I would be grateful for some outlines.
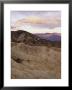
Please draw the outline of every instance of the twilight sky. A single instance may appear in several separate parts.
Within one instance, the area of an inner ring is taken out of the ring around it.
[[[60,27],[61,29],[61,12],[59,11],[11,11],[11,20],[10,18],[11,22],[11,28],[12,26],[11,30],[23,30],[33,33],[60,33],[61,32]]]

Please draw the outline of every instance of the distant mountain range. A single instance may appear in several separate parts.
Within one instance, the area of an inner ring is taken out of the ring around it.
[[[39,33],[41,34],[38,33],[34,34],[43,39],[45,39],[51,41],[61,41],[61,37],[60,33],[43,33],[45,34]]]
[[[19,30],[17,31],[11,31],[11,42],[23,43],[31,45],[47,45],[52,46],[50,45],[54,46],[61,47],[61,36],[57,34],[53,33],[55,34],[47,34],[49,33],[43,34],[33,34],[25,31]]]

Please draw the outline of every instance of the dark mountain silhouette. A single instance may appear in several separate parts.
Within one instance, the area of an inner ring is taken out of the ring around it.
[[[61,41],[61,37],[57,35],[53,35],[49,37],[48,36],[48,40],[53,41]]]
[[[42,33],[38,34],[34,34],[43,39],[45,39],[51,41],[61,41],[61,37],[59,33],[47,33],[43,34]]]
[[[61,42],[59,41],[51,41],[47,39],[43,38],[40,37],[36,35],[25,31],[19,30],[17,31],[11,31],[11,42],[15,42],[20,43],[20,42],[31,45],[42,45],[55,46],[60,47],[61,46]],[[53,38],[52,36],[51,40]],[[54,39],[55,39],[55,38],[54,37]]]

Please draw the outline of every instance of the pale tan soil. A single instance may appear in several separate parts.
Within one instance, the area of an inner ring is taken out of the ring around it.
[[[13,43],[12,41],[11,56],[12,60],[11,61],[11,78],[14,79],[60,79],[61,77],[61,48],[52,47],[44,46],[34,46],[26,45],[23,43]]]

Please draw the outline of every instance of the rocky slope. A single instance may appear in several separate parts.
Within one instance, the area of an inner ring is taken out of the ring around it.
[[[56,44],[58,43],[54,42],[54,46],[52,42],[42,39],[41,38],[34,35],[25,31],[18,30],[20,31],[12,31],[11,34],[11,78],[14,79],[57,79],[61,78],[61,49],[59,45],[57,45],[61,43]]]
[[[44,38],[43,39],[41,34],[40,36],[38,35],[32,34],[28,32],[20,30],[16,31],[11,31],[11,42],[15,42],[20,43],[21,42],[22,44],[22,42],[29,45],[43,45],[47,46],[45,45],[50,46],[55,46],[53,47],[57,46],[55,47],[61,47],[61,41],[51,41]],[[53,38],[52,36],[51,38]]]

